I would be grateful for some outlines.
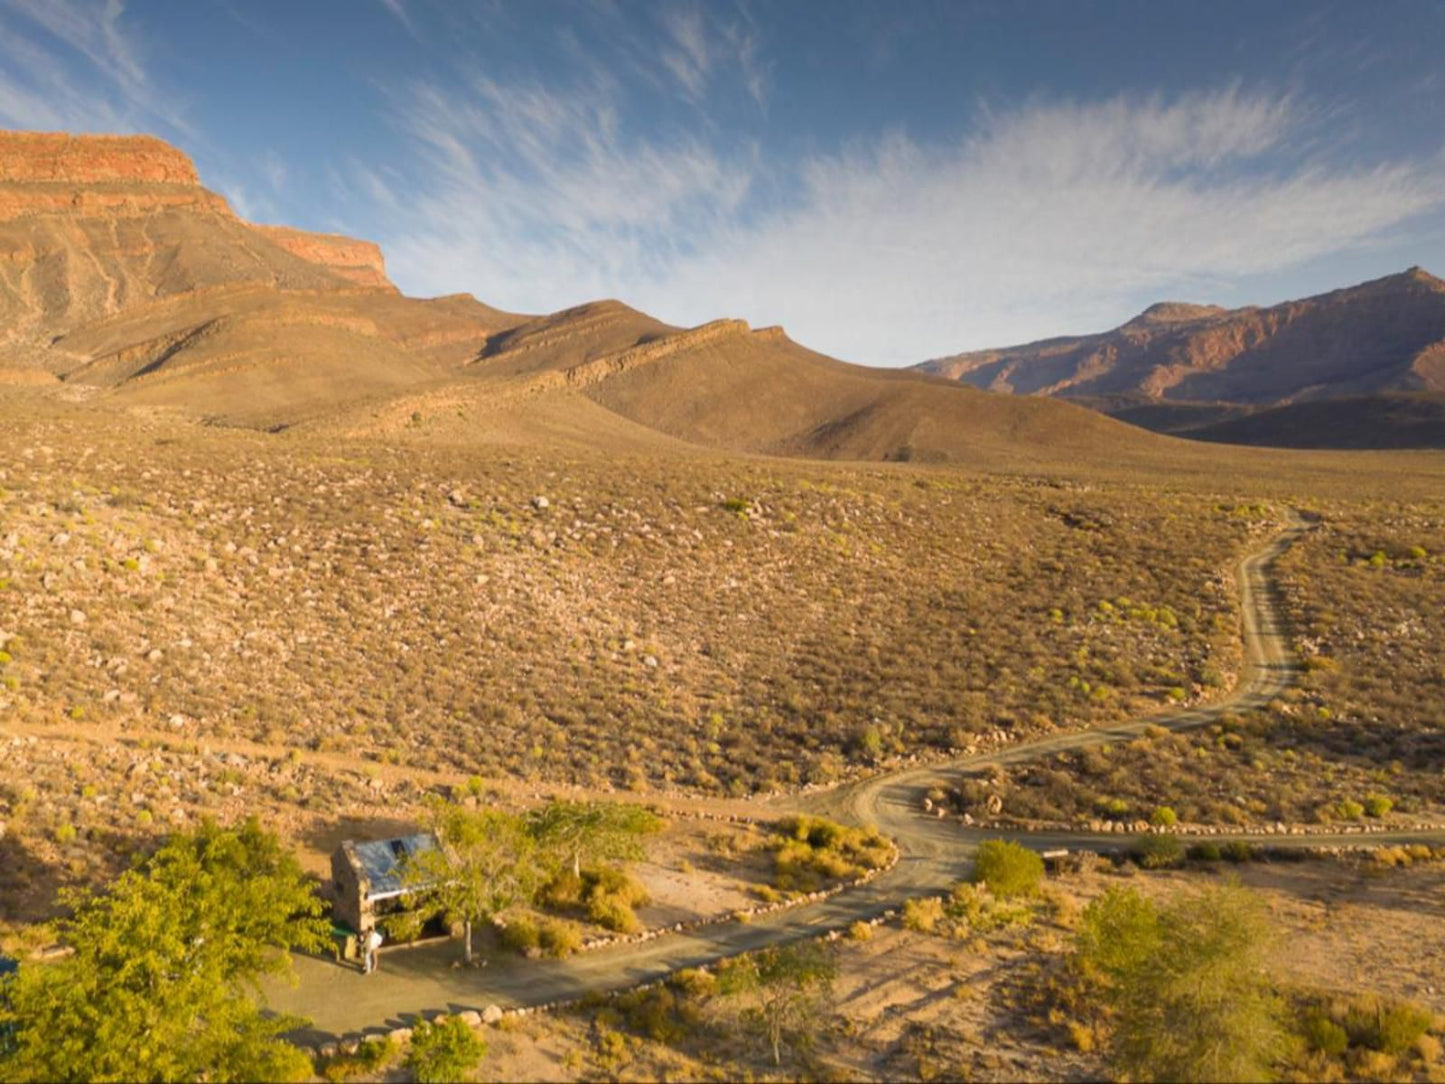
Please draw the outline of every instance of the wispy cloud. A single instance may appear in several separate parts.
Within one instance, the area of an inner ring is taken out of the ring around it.
[[[408,97],[402,124],[422,142],[435,183],[387,231],[392,266],[403,285],[433,293],[468,287],[490,301],[525,310],[556,308],[589,296],[616,295],[672,321],[689,324],[725,314],[786,324],[797,339],[843,357],[889,364],[1094,325],[1118,315],[1121,302],[1279,270],[1376,241],[1420,213],[1445,206],[1445,182],[1435,162],[1387,162],[1368,167],[1335,167],[1298,149],[1312,144],[1310,109],[1290,97],[1228,89],[1161,100],[1123,97],[1093,102],[1046,102],[1005,110],[982,110],[967,139],[929,144],[895,133],[837,153],[763,165],[755,147],[630,137],[610,87],[593,84],[567,93],[479,81],[464,99],[421,87]],[[760,191],[788,193],[782,201],[763,204]]]
[[[676,260],[687,258],[689,241],[717,232],[732,218],[747,194],[752,174],[746,162],[725,157],[693,137],[664,144],[630,138],[622,133],[616,107],[616,90],[602,74],[592,73],[585,89],[564,95],[536,86],[506,86],[478,76],[463,97],[429,86],[416,87],[398,106],[400,126],[418,141],[431,184],[390,221],[389,259],[423,288],[444,292],[446,274],[468,269],[451,282],[468,281],[491,287],[489,301],[501,304],[567,304],[562,298],[595,295],[642,276],[663,275]]]
[[[668,34],[669,44],[662,53],[663,63],[693,99],[700,99],[705,92],[711,63],[706,26],[702,10],[696,7],[668,7],[664,14],[664,24]]]
[[[405,0],[378,0],[390,15],[401,24],[412,37],[420,40],[420,36],[416,27],[406,6]]]
[[[160,92],[149,77],[143,43],[127,28],[122,0],[0,0],[0,120],[14,127],[62,127],[74,130],[118,130],[161,127],[184,134],[191,130],[171,97]],[[47,40],[36,39],[37,31]]]

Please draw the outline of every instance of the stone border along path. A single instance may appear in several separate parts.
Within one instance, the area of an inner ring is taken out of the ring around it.
[[[839,934],[857,921],[877,923],[893,916],[907,899],[942,895],[967,874],[975,846],[985,838],[1010,838],[1039,851],[1064,849],[1118,851],[1131,841],[1117,834],[1070,831],[985,830],[923,814],[922,799],[930,787],[947,785],[958,771],[1022,763],[1064,751],[1135,738],[1151,725],[1179,731],[1209,724],[1225,713],[1262,707],[1293,683],[1300,669],[1279,618],[1275,589],[1269,577],[1274,561],[1311,527],[1303,517],[1291,510],[1289,524],[1262,549],[1243,558],[1238,567],[1245,674],[1230,696],[1207,706],[1163,710],[1128,723],[1049,737],[953,761],[882,775],[827,792],[794,796],[775,805],[778,814],[802,811],[876,827],[896,842],[899,858],[891,869],[844,891],[744,920],[714,922],[632,943],[612,945],[562,960],[525,960],[507,955],[479,968],[457,967],[457,946],[446,942],[382,955],[381,969],[368,977],[320,958],[296,957],[297,984],[274,980],[263,987],[273,1010],[311,1018],[313,1027],[291,1036],[299,1043],[334,1051],[339,1038],[346,1046],[362,1033],[402,1035],[415,1019],[461,1014],[470,1022],[559,1008],[591,994],[611,995],[658,982],[680,969],[709,967],[728,957],[782,943]],[[1231,831],[1210,838],[1263,840],[1271,850],[1297,849],[1323,854],[1358,848],[1365,842],[1359,833],[1315,834],[1298,837]],[[1445,830],[1394,830],[1370,833],[1369,844],[1426,843],[1445,846]]]

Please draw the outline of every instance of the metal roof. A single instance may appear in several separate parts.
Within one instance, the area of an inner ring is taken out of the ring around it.
[[[404,867],[408,859],[415,855],[437,849],[436,837],[429,833],[420,833],[392,839],[352,843],[350,848],[360,866],[368,885],[365,898],[369,900],[385,899],[418,889],[422,885],[415,881],[406,881]]]

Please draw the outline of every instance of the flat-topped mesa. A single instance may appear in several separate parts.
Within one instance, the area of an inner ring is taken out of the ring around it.
[[[0,222],[29,216],[56,214],[119,217],[133,217],[164,209],[182,208],[231,215],[225,199],[201,187],[195,167],[187,154],[152,136],[79,135],[11,131],[0,133]]]
[[[193,162],[183,152],[153,136],[80,135],[16,131],[0,132],[0,182],[62,183],[79,184],[125,183],[199,185],[199,178]]]
[[[323,266],[337,274],[361,285],[398,291],[386,274],[384,256],[379,246],[371,242],[335,234],[315,233],[284,226],[256,225],[256,229],[273,243],[299,257]]]

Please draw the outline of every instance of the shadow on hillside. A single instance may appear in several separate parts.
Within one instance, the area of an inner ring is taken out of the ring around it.
[[[299,841],[307,848],[328,857],[344,842],[390,839],[422,831],[423,826],[412,820],[387,817],[363,817],[342,816],[315,822],[299,835]]]
[[[8,835],[0,839],[0,920],[25,923],[39,922],[55,917],[63,911],[57,899],[60,890],[74,883],[74,879],[63,867],[46,861],[29,848],[20,840]]]
[[[1346,762],[1367,761],[1373,766],[1386,767],[1398,761],[1407,771],[1440,777],[1445,770],[1445,730],[1426,730],[1376,726],[1340,719],[1325,721],[1316,719],[1308,722],[1280,719],[1269,728],[1265,736],[1270,744],[1281,748],[1296,747]]]
[[[1250,887],[1280,892],[1335,908],[1344,905],[1415,914],[1434,919],[1445,918],[1441,892],[1445,887],[1445,869],[1437,865],[1396,868],[1380,866],[1366,859],[1317,860],[1276,862],[1267,860],[1230,868]]]

